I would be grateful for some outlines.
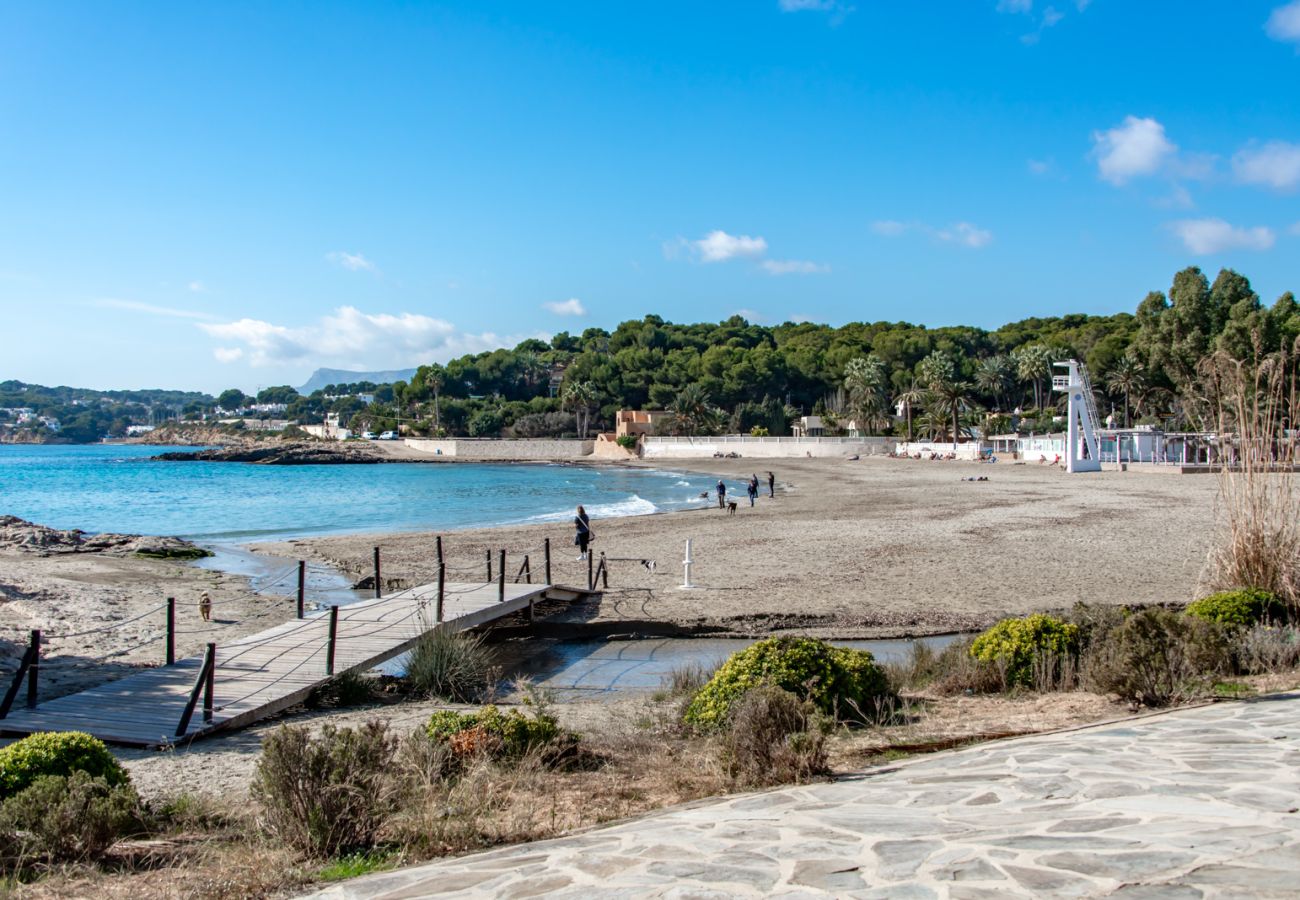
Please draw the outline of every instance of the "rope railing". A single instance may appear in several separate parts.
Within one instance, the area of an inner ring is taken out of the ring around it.
[[[485,591],[496,589],[498,603],[507,598],[507,550],[485,550],[482,565],[466,564],[448,565],[440,535],[437,539],[438,579],[436,585],[418,586],[403,592],[392,608],[374,610],[382,600],[379,547],[374,552],[375,600],[340,606],[327,606],[315,615],[307,615],[304,607],[306,588],[306,563],[301,561],[255,588],[214,602],[205,598],[200,605],[205,618],[211,607],[228,605],[270,592],[297,574],[298,621],[267,634],[235,642],[229,655],[217,662],[215,644],[210,643],[204,666],[190,694],[178,734],[182,734],[202,694],[205,720],[212,720],[214,684],[218,669],[235,670],[237,662],[269,644],[288,640],[288,646],[278,648],[265,658],[254,658],[243,672],[267,671],[290,653],[309,651],[273,681],[219,707],[231,707],[286,680],[324,652],[326,656],[325,675],[332,675],[335,650],[350,642],[408,627],[414,637],[443,623],[445,604],[475,595],[484,600]],[[213,634],[213,627],[176,628],[176,598],[120,621],[41,637],[40,630],[31,630],[31,642],[0,709],[2,719],[24,679],[28,681],[28,706],[35,706],[37,678],[40,668],[56,671],[83,669],[123,656],[165,640],[167,665],[173,665],[176,637]],[[42,651],[59,650],[62,642],[118,631],[165,611],[167,628],[92,657],[70,658],[58,653],[51,659],[42,659]],[[526,548],[514,576],[514,583],[533,583],[535,553],[541,550],[543,583],[551,583],[551,542],[549,538]],[[598,580],[608,584],[607,562],[603,554],[598,568],[588,561],[588,587],[593,589]],[[329,633],[306,639],[305,631],[326,628]],[[356,630],[340,635],[339,624],[350,623]],[[20,625],[0,625],[0,630],[21,631]],[[527,612],[532,619],[531,596]]]

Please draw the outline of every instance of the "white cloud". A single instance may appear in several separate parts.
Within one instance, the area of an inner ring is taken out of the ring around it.
[[[1261,226],[1249,228],[1234,226],[1219,218],[1185,219],[1172,223],[1171,227],[1190,252],[1201,254],[1211,254],[1236,249],[1263,251],[1271,248],[1276,240],[1272,229]]]
[[[1232,165],[1236,179],[1244,183],[1263,185],[1278,190],[1291,190],[1300,185],[1300,145],[1279,141],[1271,141],[1260,146],[1244,148],[1233,156]]]
[[[776,276],[791,274],[825,274],[830,272],[830,266],[809,261],[797,260],[764,260],[760,265],[768,274]]]
[[[196,280],[188,283],[187,288],[190,292],[197,293],[204,293],[207,291],[207,287],[201,282]]]
[[[893,237],[900,236],[908,230],[909,226],[905,223],[894,220],[881,220],[871,223],[871,230],[875,233],[882,236]]]
[[[759,323],[765,321],[766,317],[761,313],[755,310],[747,308],[742,308],[734,311],[732,315],[738,315],[745,319],[751,323]]]
[[[232,362],[243,359],[256,368],[311,360],[314,364],[358,369],[420,365],[432,360],[443,361],[460,355],[517,344],[523,337],[499,336],[493,333],[471,334],[463,332],[447,321],[413,313],[389,314],[366,314],[350,306],[342,306],[312,325],[289,327],[249,318],[226,323],[199,323],[201,330],[222,343],[213,353],[220,362]]]
[[[997,7],[998,13],[1027,13],[1032,10],[1033,0],[999,0]]]
[[[959,222],[942,228],[938,228],[922,223],[908,223],[892,220],[883,220],[872,223],[871,228],[874,233],[886,237],[898,237],[911,232],[920,232],[942,242],[956,244],[976,249],[984,247],[992,242],[993,236],[991,231],[976,226],[968,222]]]
[[[95,306],[144,313],[157,316],[192,319],[215,319],[213,315],[199,311],[180,308],[165,307],[137,301],[111,298],[104,298],[93,301]]]
[[[1033,175],[1044,176],[1050,174],[1053,169],[1053,163],[1049,160],[1028,159],[1027,164],[1027,168]]]
[[[1021,36],[1021,42],[1027,45],[1034,45],[1038,43],[1043,33],[1057,24],[1064,18],[1064,13],[1049,5],[1044,11],[1036,30]]]
[[[768,246],[765,238],[742,235],[733,235],[721,230],[714,230],[701,239],[691,242],[691,246],[701,261],[706,263],[721,262],[739,258],[749,258],[761,256],[767,251]]]
[[[1093,154],[1097,160],[1101,178],[1116,185],[1121,185],[1134,177],[1153,174],[1161,169],[1177,152],[1177,146],[1166,138],[1164,126],[1152,118],[1140,118],[1129,114],[1121,125],[1106,131],[1093,133],[1094,148]]]
[[[554,314],[564,316],[586,316],[587,310],[578,298],[571,298],[564,301],[553,301],[542,304],[545,309]]]
[[[376,271],[375,264],[359,253],[355,254],[339,251],[328,253],[326,258],[350,271]]]
[[[979,228],[967,222],[959,222],[952,226],[935,232],[935,236],[942,241],[956,243],[972,248],[981,248],[988,245],[993,239],[992,233],[988,230]]]
[[[1168,196],[1155,200],[1155,206],[1162,208],[1184,210],[1194,208],[1195,204],[1190,192],[1182,185],[1175,184]]]
[[[1300,0],[1293,1],[1277,8],[1272,11],[1265,26],[1266,34],[1275,40],[1300,44]]]
[[[803,314],[793,314],[786,319],[793,324],[800,324],[813,321],[811,317]]]

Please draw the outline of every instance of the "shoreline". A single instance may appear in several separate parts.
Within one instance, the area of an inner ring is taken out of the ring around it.
[[[746,636],[787,633],[839,638],[904,637],[977,630],[1004,616],[1069,607],[1076,602],[1120,604],[1182,603],[1194,598],[1209,543],[1215,483],[1130,472],[1073,476],[1048,468],[869,458],[861,460],[780,460],[779,491],[750,509],[742,493],[736,516],[709,506],[593,520],[594,550],[610,557],[610,591],[596,608],[572,608],[549,621],[607,631],[621,623],[631,630],[654,622],[682,633]],[[508,548],[511,568],[529,551],[534,572],[543,537],[551,539],[556,583],[585,584],[587,570],[572,557],[571,528],[564,522],[307,537],[249,543],[250,551],[328,563],[360,579],[370,572],[372,547],[381,546],[385,578],[409,586],[437,581],[432,538],[444,534],[450,566],[481,566],[485,552]],[[757,460],[710,459],[615,463],[618,467],[719,475],[733,483],[748,476]],[[693,538],[697,591],[678,591],[684,540]],[[975,484],[960,479],[977,471],[992,480]],[[657,562],[653,571],[635,561]]]

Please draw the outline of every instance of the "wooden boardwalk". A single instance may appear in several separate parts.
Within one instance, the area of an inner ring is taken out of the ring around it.
[[[217,646],[211,721],[205,721],[201,699],[183,735],[177,735],[179,723],[203,665],[203,657],[188,658],[27,708],[16,706],[0,724],[0,735],[22,735],[43,731],[78,730],[114,743],[153,747],[169,745],[221,730],[238,728],[302,702],[312,690],[327,681],[329,614],[317,614]],[[424,632],[438,628],[462,631],[517,613],[544,599],[575,599],[589,592],[579,589],[529,584],[506,584],[500,600],[500,584],[445,584],[444,622],[435,624],[437,585],[410,588],[387,597],[339,607],[333,673],[367,670],[408,650]]]

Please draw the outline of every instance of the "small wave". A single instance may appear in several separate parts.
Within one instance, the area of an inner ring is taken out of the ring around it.
[[[634,494],[623,500],[609,503],[587,506],[587,514],[593,519],[625,516],[646,515],[659,511],[654,503]],[[567,521],[575,515],[571,509],[532,516],[523,521],[534,523]]]

